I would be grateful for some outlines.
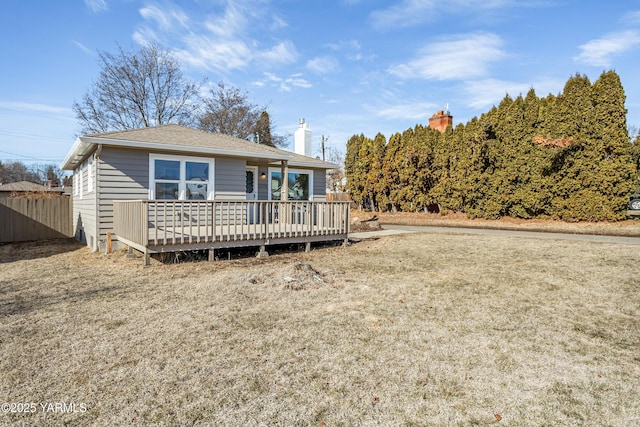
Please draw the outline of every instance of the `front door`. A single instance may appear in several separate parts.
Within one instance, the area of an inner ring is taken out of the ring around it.
[[[258,180],[257,182],[258,174],[258,168],[251,166],[247,166],[246,171],[246,200],[257,200],[258,186]]]
[[[246,171],[246,200],[253,201],[257,200],[258,188],[258,168],[253,166],[247,166]],[[257,217],[259,217],[259,208],[257,203],[247,203],[247,218],[250,224],[254,224]]]

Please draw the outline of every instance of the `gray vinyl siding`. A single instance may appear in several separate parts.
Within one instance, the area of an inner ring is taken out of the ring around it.
[[[269,171],[267,166],[258,166],[258,191],[257,200],[269,200],[268,179]],[[265,178],[260,178],[263,173],[265,174]]]
[[[313,180],[312,201],[326,201],[326,171],[323,169],[313,169]]]
[[[105,250],[107,233],[113,232],[113,200],[147,200],[149,195],[149,151],[109,147],[104,147],[100,152],[93,168],[95,176],[93,192],[87,192],[87,162],[83,162],[82,186],[83,184],[82,197],[74,194],[74,226],[76,230],[76,237],[90,245],[93,241],[93,249]],[[246,200],[246,169],[247,163],[245,159],[224,157],[216,157],[214,164],[214,199],[219,200]],[[325,169],[313,170],[313,200],[325,200]],[[268,200],[268,180],[258,178],[258,200]],[[258,170],[258,177],[264,172],[268,174],[268,167],[262,164]],[[176,153],[176,158],[182,157]]]
[[[78,191],[78,195],[74,190],[73,197],[73,226],[75,238],[88,246],[93,250],[97,249],[96,220],[96,215],[95,210],[96,202],[95,179],[93,183],[94,185],[93,191],[89,191],[88,161],[86,159],[77,170],[74,171],[75,174],[74,179],[78,179],[78,172],[81,178],[78,183],[81,187]],[[94,163],[93,173],[95,178],[95,165]]]
[[[215,190],[215,199],[234,200],[246,200],[246,160],[234,158],[219,158],[215,159],[215,176],[214,180]]]
[[[106,147],[101,151],[98,169],[99,177],[97,181],[99,198],[97,207],[99,214],[99,242],[102,246],[106,240],[107,232],[113,232],[113,200],[147,200],[149,195],[149,153],[145,151]]]

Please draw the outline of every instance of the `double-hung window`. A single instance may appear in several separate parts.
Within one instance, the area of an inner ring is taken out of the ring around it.
[[[302,171],[289,169],[288,176],[288,200],[310,200],[312,195],[311,184],[313,181],[313,171]],[[281,200],[282,174],[279,169],[270,169],[269,173],[270,177],[269,182],[269,192],[271,200]]]
[[[213,172],[214,160],[210,159],[191,157],[182,157],[159,155],[150,155],[150,199],[197,200],[213,199]]]

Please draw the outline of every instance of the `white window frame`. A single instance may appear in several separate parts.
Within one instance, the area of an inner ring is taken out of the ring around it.
[[[79,167],[77,168],[76,169],[73,178],[73,192],[74,196],[78,196],[79,194],[79,186],[80,174],[79,176],[80,167]]]
[[[150,200],[155,200],[155,192],[156,183],[155,174],[155,160],[176,161],[180,162],[180,178],[178,182],[178,189],[179,195],[178,200],[187,200],[186,197],[187,184],[192,184],[197,182],[186,180],[186,162],[208,163],[209,169],[209,174],[207,184],[207,200],[213,200],[215,195],[214,186],[214,177],[215,159],[211,158],[176,155],[154,154],[149,154],[149,187],[148,191]],[[196,181],[201,184],[204,181]],[[166,180],[157,180],[161,182]]]
[[[296,169],[288,168],[288,173],[292,173],[307,174],[309,177],[309,201],[313,201],[314,189],[313,187],[314,183],[313,178],[314,178],[313,174],[313,170],[301,169]],[[281,168],[270,167],[268,170],[268,199],[272,201],[272,174],[275,172],[281,172]]]
[[[83,198],[83,166],[82,164],[78,167],[77,171],[77,175],[76,177],[77,179],[77,183],[76,194],[80,200],[81,199]]]
[[[94,185],[93,173],[94,169],[93,164],[93,157],[90,157],[87,162],[88,166],[87,171],[87,193],[91,193],[93,191]]]

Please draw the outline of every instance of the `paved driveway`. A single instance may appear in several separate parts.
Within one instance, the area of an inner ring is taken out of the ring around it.
[[[355,239],[407,233],[443,233],[503,236],[519,238],[533,238],[582,241],[621,244],[640,245],[640,237],[612,236],[584,234],[577,234],[546,232],[512,230],[484,229],[460,227],[413,226],[409,225],[403,225],[383,224],[383,230],[370,232],[356,233],[350,233],[349,237]]]

